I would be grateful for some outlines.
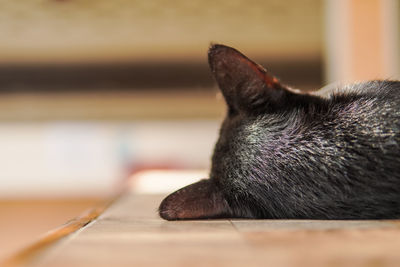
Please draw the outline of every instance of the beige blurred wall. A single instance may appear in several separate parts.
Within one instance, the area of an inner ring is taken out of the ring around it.
[[[0,0],[0,63],[15,62],[119,61],[145,60],[156,61],[174,58],[190,60],[204,60],[206,50],[210,42],[225,43],[249,52],[250,56],[283,58],[302,57],[319,57],[322,51],[323,39],[323,1],[319,0],[271,0],[267,1],[249,0],[196,0],[192,1],[178,0],[169,1],[161,0],[147,1],[129,0],[22,0],[16,1]]]

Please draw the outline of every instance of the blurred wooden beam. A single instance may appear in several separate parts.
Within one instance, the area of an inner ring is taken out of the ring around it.
[[[326,75],[328,81],[343,81],[348,82],[362,80],[394,78],[398,77],[399,72],[398,65],[399,58],[398,57],[398,2],[395,0],[327,0],[326,11],[327,28],[326,29],[326,44],[327,68]]]

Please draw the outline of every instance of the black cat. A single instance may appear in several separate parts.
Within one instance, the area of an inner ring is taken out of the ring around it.
[[[208,57],[210,67],[229,107],[213,155],[210,177],[176,191],[163,200],[159,209],[160,216],[167,220],[234,217],[247,218],[356,219],[377,219],[400,218],[400,81],[372,81],[350,85],[334,90],[327,96],[321,96],[317,93],[307,94],[283,85],[263,68],[232,48],[221,45],[213,45],[209,50]]]

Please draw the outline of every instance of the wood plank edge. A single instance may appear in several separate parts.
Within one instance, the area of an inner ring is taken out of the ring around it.
[[[99,204],[94,207],[87,210],[77,217],[74,218],[57,228],[48,232],[43,236],[33,243],[24,248],[7,258],[2,262],[0,262],[0,266],[9,267],[25,266],[30,263],[49,247],[58,241],[77,231],[96,219],[113,203],[123,194],[121,193]]]

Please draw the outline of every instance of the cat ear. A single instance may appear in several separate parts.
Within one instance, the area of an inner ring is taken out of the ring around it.
[[[276,105],[284,99],[285,95],[289,93],[289,88],[281,84],[276,77],[271,75],[261,66],[251,60],[235,49],[227,46],[217,44],[211,46],[208,53],[208,59],[211,70],[220,88],[229,107],[234,110],[250,109],[260,105],[268,104],[272,105]]]
[[[161,218],[168,220],[199,219],[212,218],[225,218],[231,216],[231,212],[228,204],[222,194],[212,180],[208,179],[206,180],[202,180],[196,183],[187,186],[167,196],[161,203],[159,209],[159,213]]]

